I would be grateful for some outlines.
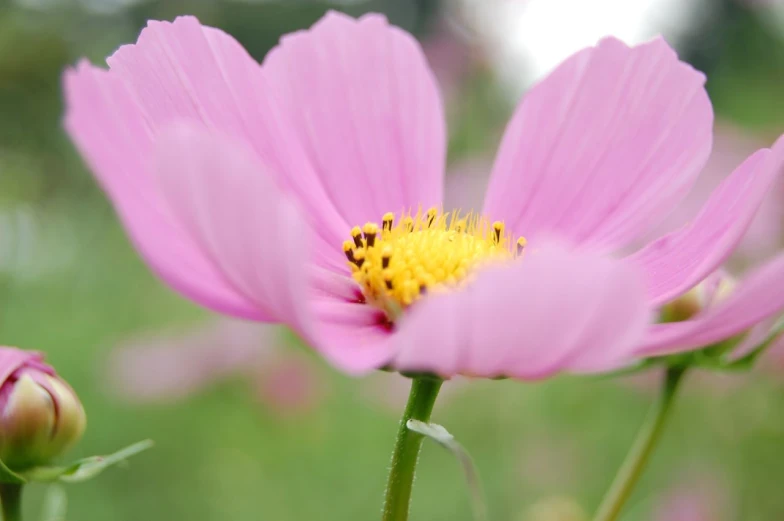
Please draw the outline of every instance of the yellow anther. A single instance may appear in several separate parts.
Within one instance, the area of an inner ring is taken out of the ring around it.
[[[427,293],[444,291],[462,287],[473,278],[475,268],[492,262],[504,262],[519,256],[525,245],[525,238],[514,239],[506,235],[504,225],[470,213],[466,215],[441,213],[435,207],[424,212],[420,210],[414,215],[405,212],[398,220],[393,213],[383,214],[381,231],[375,222],[351,229],[351,240],[343,242],[343,249],[351,264],[352,276],[358,283],[368,302],[382,308],[393,321],[404,308],[410,305]]]
[[[378,230],[378,225],[375,223],[369,222],[364,225],[363,230],[364,235],[367,247],[371,247],[375,245],[375,240]]]
[[[516,248],[516,252],[517,256],[523,255],[522,254],[527,244],[527,241],[525,237],[521,237],[517,239]]]
[[[351,231],[351,235],[354,243],[357,248],[363,247],[362,238],[362,231],[359,226],[354,226]]]
[[[343,250],[347,258],[351,263],[355,264],[356,262],[353,249],[354,249],[354,241],[348,240],[343,242]]]
[[[384,269],[382,272],[383,279],[387,290],[393,290],[393,281],[395,273],[390,269]]]
[[[386,231],[390,231],[392,228],[394,221],[394,215],[392,212],[388,212],[383,215],[382,220],[382,229]]]
[[[390,263],[392,254],[393,252],[393,248],[386,244],[382,250],[381,259],[382,270],[388,268]]]
[[[438,213],[438,212],[437,208],[433,207],[431,207],[427,212],[427,227],[429,228],[433,223]]]
[[[353,254],[354,258],[354,262],[358,267],[362,268],[366,260],[366,255],[365,250],[359,249],[360,250],[356,250]],[[368,268],[366,265],[366,269]]]
[[[503,234],[504,229],[504,225],[503,223],[499,221],[495,221],[493,224],[494,240],[496,243],[500,242]]]

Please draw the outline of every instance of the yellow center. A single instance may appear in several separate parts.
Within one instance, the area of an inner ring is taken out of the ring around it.
[[[487,218],[470,213],[462,217],[459,212],[444,213],[432,208],[426,212],[419,211],[413,216],[409,213],[401,215],[397,222],[392,212],[384,214],[381,227],[371,221],[362,227],[356,226],[351,231],[351,240],[344,241],[343,248],[355,279],[360,286],[368,302],[383,309],[392,320],[425,293],[456,287],[470,280],[470,273],[479,266],[494,262],[505,262],[522,255],[527,241],[522,237],[514,241],[506,234],[504,225],[501,221],[490,222]]]

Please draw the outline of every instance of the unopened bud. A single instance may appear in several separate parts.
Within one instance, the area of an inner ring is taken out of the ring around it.
[[[660,322],[678,322],[688,320],[698,313],[718,303],[729,295],[735,286],[735,280],[723,270],[715,272],[696,286],[676,299],[663,306],[661,310]]]
[[[9,347],[0,347],[0,459],[12,470],[17,471],[49,463],[82,437],[86,424],[86,418],[84,410],[73,390],[57,376],[53,368],[43,363],[43,357],[40,353],[24,351]]]

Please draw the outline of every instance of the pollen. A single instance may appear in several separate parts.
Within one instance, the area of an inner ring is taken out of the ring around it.
[[[343,243],[343,249],[354,278],[369,303],[382,309],[393,319],[428,292],[446,291],[467,284],[477,267],[493,263],[507,262],[523,255],[526,245],[525,237],[511,238],[502,221],[491,221],[485,217],[472,213],[461,215],[459,211],[446,213],[436,208],[431,208],[424,212],[420,210],[415,214],[406,212],[398,216],[391,212],[382,215],[381,226],[370,221],[361,227],[355,226],[350,232],[350,238]]]

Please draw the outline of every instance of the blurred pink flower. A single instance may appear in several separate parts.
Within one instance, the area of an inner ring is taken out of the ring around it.
[[[268,407],[281,416],[288,416],[296,414],[304,414],[314,410],[323,403],[329,392],[328,382],[314,362],[303,354],[279,351],[265,364],[260,368],[254,380],[257,397]]]
[[[678,484],[658,502],[654,509],[652,521],[720,521],[733,519],[729,489],[718,482],[715,478],[704,476],[696,476]]]
[[[784,292],[773,290],[784,282],[784,256],[770,263],[709,314],[684,323],[657,325],[647,332],[652,309],[684,293],[720,266],[740,239],[781,166],[784,140],[753,154],[717,188],[695,221],[620,260],[611,257],[674,208],[694,183],[711,149],[712,108],[703,86],[704,76],[679,60],[662,38],[632,48],[611,37],[570,57],[526,95],[510,120],[496,157],[480,220],[467,222],[441,214],[446,136],[442,105],[434,78],[415,39],[376,14],[354,19],[332,11],[310,29],[285,36],[259,67],[232,37],[186,16],[169,23],[150,21],[135,44],[123,46],[108,59],[109,71],[83,62],[65,74],[66,128],[115,206],[136,247],[157,274],[173,288],[202,305],[229,315],[288,325],[337,367],[353,374],[388,365],[398,370],[536,379],[561,371],[596,371],[626,363],[630,357],[692,348],[741,331],[784,308]]]
[[[258,397],[265,406],[282,415],[307,412],[320,404],[326,393],[326,383],[313,361],[283,345],[278,328],[233,320],[221,320],[183,333],[150,335],[132,339],[115,349],[110,359],[109,384],[124,398],[134,401],[170,402],[182,399],[220,381],[237,377],[247,378],[252,381]]]

